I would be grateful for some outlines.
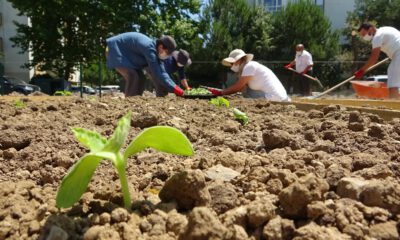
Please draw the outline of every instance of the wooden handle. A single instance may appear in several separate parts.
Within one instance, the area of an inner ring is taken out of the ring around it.
[[[345,80],[331,88],[315,96],[311,97],[311,99],[315,99],[320,97],[334,90],[348,82],[354,79],[355,78],[354,74],[353,76]],[[368,68],[365,72],[365,73],[373,69],[389,60],[389,58],[385,58],[385,59],[379,62]]]

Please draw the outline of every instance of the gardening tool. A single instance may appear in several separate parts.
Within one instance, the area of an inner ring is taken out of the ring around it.
[[[287,69],[296,73],[304,76],[312,80],[317,82],[319,86],[323,89],[323,85],[321,83],[318,78],[310,76],[311,75],[306,74],[302,74],[298,73],[295,69],[291,68],[287,68]]]
[[[353,76],[345,80],[331,88],[315,96],[313,96],[307,97],[310,99],[315,99],[320,97],[334,90],[348,82],[354,79],[355,78],[354,74]],[[365,71],[365,73],[373,69],[389,60],[389,58],[386,58],[381,61],[370,67]]]
[[[209,88],[221,91],[222,89],[211,87],[206,86],[202,85],[199,86],[199,87],[207,89]]]

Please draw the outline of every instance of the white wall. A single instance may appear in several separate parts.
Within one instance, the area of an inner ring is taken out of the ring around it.
[[[5,75],[16,77],[29,82],[31,76],[33,72],[25,68],[20,67],[29,61],[29,53],[20,54],[20,49],[12,47],[13,43],[8,39],[16,35],[16,27],[13,21],[16,21],[21,23],[28,24],[28,18],[24,16],[17,16],[18,12],[14,9],[8,1],[4,0],[0,0],[0,12],[2,16],[2,23],[0,27],[0,36],[3,40],[3,51],[4,55],[2,60],[0,60],[4,63],[5,71]]]
[[[325,0],[324,12],[331,22],[332,26],[332,30],[342,29],[346,27],[346,20],[348,13],[349,12],[353,11],[355,7],[355,1],[353,0]]]

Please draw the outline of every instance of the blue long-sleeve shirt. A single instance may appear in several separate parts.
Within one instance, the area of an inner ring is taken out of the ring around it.
[[[164,60],[165,71],[166,69],[167,73],[171,75],[175,73],[176,72],[178,72],[179,79],[180,81],[184,79],[186,79],[185,70],[184,72],[184,67],[180,67],[178,66],[176,61],[174,57],[171,56]],[[179,84],[178,82],[177,84]]]
[[[172,92],[176,85],[165,69],[163,62],[159,60],[156,48],[156,42],[145,35],[137,32],[127,32],[107,39],[108,53],[107,61],[106,63],[108,68],[115,68],[122,67],[132,69],[140,70],[148,67],[152,74],[156,78],[155,80],[161,83]]]

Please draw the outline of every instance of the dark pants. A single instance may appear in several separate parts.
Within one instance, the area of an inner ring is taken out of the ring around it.
[[[144,74],[142,70],[129,69],[125,68],[116,68],[117,72],[118,72],[122,75],[125,80],[125,87],[124,92],[126,97],[133,96],[142,95],[144,91],[145,86],[145,82],[146,80]]]
[[[298,81],[299,85],[299,91],[301,95],[306,96],[311,96],[311,92],[310,81],[312,81],[308,78],[302,75],[298,74],[296,74],[296,80]],[[310,71],[306,74],[312,74],[312,71]]]

